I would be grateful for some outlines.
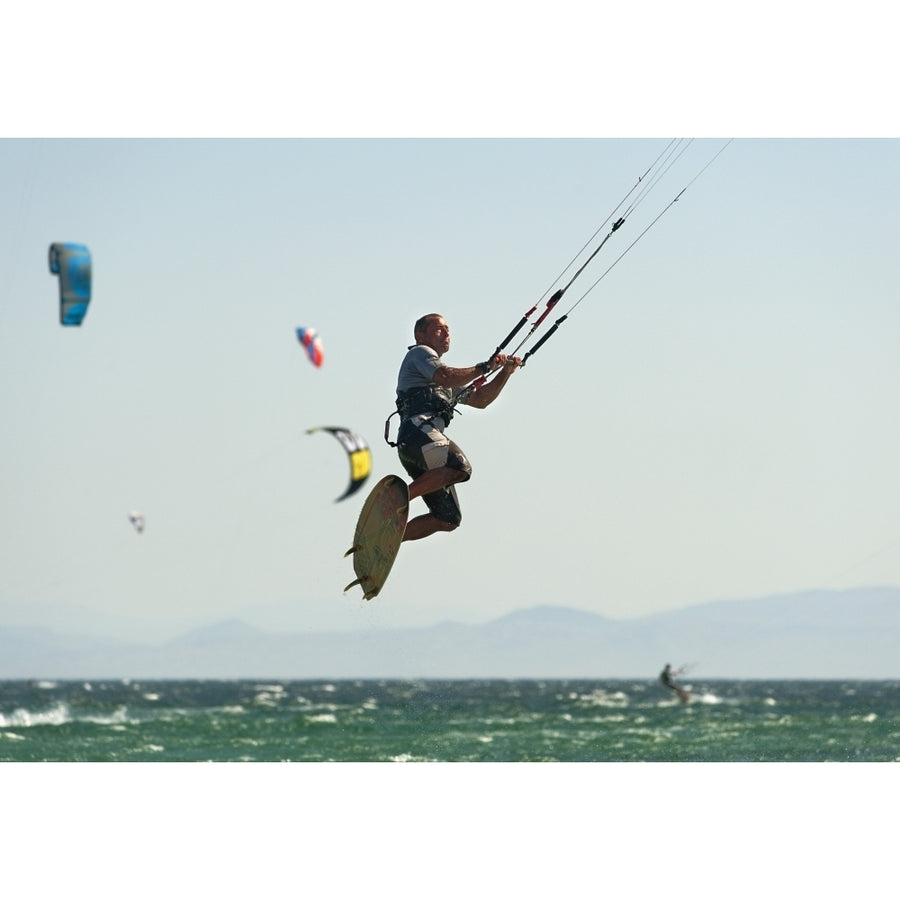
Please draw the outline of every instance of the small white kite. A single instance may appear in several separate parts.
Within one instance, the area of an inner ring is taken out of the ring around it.
[[[133,510],[128,516],[129,520],[135,528],[138,533],[142,533],[145,526],[145,518],[143,514]]]

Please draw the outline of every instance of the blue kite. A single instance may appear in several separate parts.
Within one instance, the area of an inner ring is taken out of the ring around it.
[[[60,303],[60,323],[65,326],[80,326],[87,312],[91,297],[92,264],[90,252],[86,246],[73,243],[52,243],[49,249],[49,267],[52,274],[59,276]]]

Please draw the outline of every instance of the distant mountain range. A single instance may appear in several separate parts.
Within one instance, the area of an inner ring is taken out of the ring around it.
[[[817,591],[755,599],[720,601],[631,620],[611,620],[599,615],[560,606],[541,606],[516,612],[482,625],[447,623],[421,628],[287,635],[267,633],[236,620],[196,628],[175,639],[156,645],[64,634],[43,626],[0,626],[0,679],[205,678],[351,679],[470,678],[654,678],[665,663],[691,664],[690,680],[725,678],[751,679],[828,678],[893,679],[900,677],[900,588],[884,587],[835,592]]]

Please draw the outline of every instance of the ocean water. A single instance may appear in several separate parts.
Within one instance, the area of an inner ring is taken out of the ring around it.
[[[691,703],[682,704],[655,681],[530,680],[450,681],[163,681],[113,680],[105,681],[0,681],[0,762],[189,762],[196,761],[277,762],[887,762],[900,760],[900,681],[713,681],[693,683]]]

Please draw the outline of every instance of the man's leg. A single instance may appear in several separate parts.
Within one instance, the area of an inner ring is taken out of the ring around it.
[[[439,491],[451,485],[468,479],[469,473],[459,469],[445,466],[434,469],[430,469],[412,481],[409,487],[410,499]],[[458,527],[458,523],[439,518],[430,512],[414,518],[408,522],[402,541],[418,540],[440,531],[451,531]]]
[[[408,522],[403,536],[402,541],[418,540],[429,536],[439,531],[451,531],[458,527],[456,524],[439,519],[429,512],[413,519]]]
[[[409,486],[409,496],[411,500],[423,495],[433,493],[455,483],[468,479],[470,473],[448,466],[443,466],[427,470],[411,482]]]

